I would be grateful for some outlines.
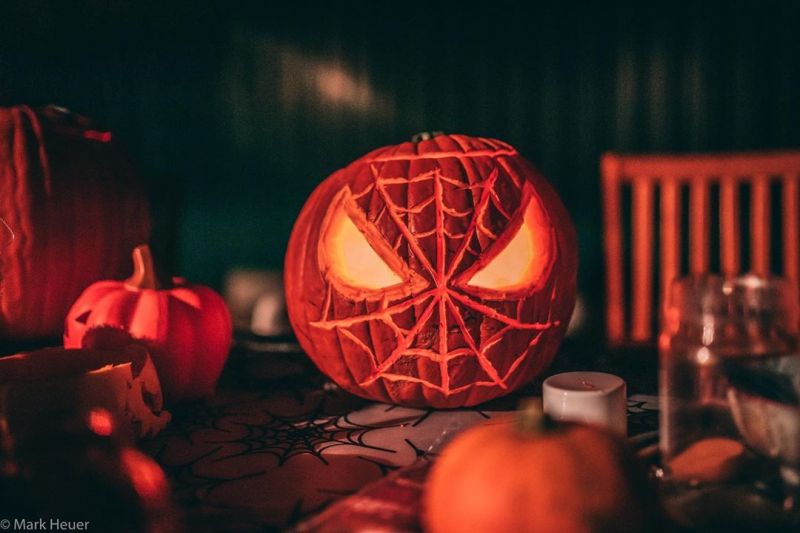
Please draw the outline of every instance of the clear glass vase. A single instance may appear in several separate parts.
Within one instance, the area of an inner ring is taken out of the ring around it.
[[[798,353],[798,304],[796,291],[787,280],[749,276],[733,278],[705,275],[676,280],[671,286],[665,302],[659,346],[660,368],[660,448],[662,463],[662,494],[666,510],[677,522],[703,530],[778,528],[800,526],[800,506],[797,497],[800,482],[798,452],[800,445],[800,379],[800,357]]]

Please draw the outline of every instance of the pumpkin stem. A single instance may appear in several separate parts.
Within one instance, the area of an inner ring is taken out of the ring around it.
[[[425,140],[429,140],[435,137],[440,136],[445,134],[441,131],[433,131],[431,132],[421,132],[413,135],[411,140],[414,144]]]
[[[164,283],[158,273],[149,245],[143,244],[135,247],[132,253],[134,268],[133,274],[129,278],[125,280],[125,284],[130,287],[140,289],[161,289],[171,285],[168,283]]]
[[[518,430],[522,433],[528,435],[536,435],[541,433],[553,426],[552,421],[543,411],[541,398],[528,398],[521,401],[519,405],[519,409],[516,416],[516,422]]]

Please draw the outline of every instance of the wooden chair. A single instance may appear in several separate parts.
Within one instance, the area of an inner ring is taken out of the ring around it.
[[[658,311],[666,287],[673,278],[690,273],[719,272],[725,274],[739,274],[745,269],[758,274],[780,274],[797,284],[800,259],[798,255],[798,181],[800,177],[800,150],[724,154],[660,155],[639,155],[603,154],[601,165],[605,234],[606,294],[606,334],[610,345],[619,346],[654,343],[657,332]]]

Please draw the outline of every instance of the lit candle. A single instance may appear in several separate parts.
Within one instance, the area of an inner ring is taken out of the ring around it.
[[[569,372],[555,375],[546,379],[543,384],[543,408],[545,413],[555,420],[562,420],[601,426],[624,436],[627,432],[626,405],[626,383],[619,377],[611,374],[598,372]]]

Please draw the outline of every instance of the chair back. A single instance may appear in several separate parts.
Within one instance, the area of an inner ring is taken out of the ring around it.
[[[670,155],[628,155],[605,153],[601,162],[605,235],[606,297],[606,335],[611,346],[649,344],[655,341],[660,304],[670,281],[682,275],[715,272],[734,275],[747,271],[762,275],[777,274],[788,278],[797,287],[799,262],[798,251],[798,181],[800,177],[800,151]]]

